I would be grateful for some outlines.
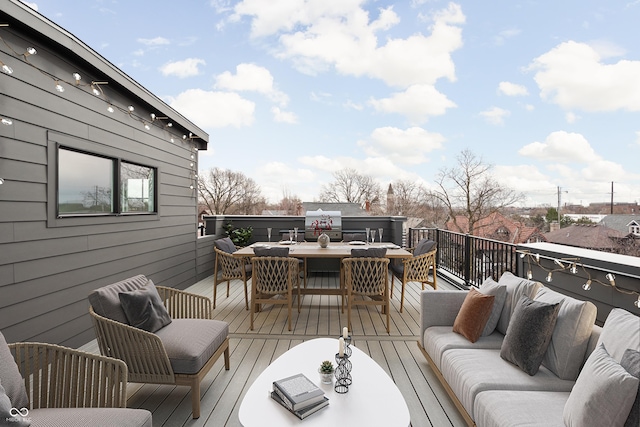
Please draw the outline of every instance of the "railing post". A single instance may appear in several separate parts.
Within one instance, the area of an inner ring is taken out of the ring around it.
[[[464,263],[463,267],[464,273],[464,281],[466,286],[470,286],[471,268],[471,236],[467,233],[464,240]]]

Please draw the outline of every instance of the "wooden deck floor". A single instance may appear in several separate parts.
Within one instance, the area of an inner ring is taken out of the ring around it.
[[[288,349],[306,340],[318,337],[337,337],[346,323],[346,313],[341,313],[339,296],[303,296],[300,315],[294,308],[292,322],[292,331],[287,330],[287,310],[281,306],[267,306],[256,316],[254,332],[250,330],[249,311],[245,310],[242,282],[231,282],[231,295],[226,297],[225,283],[219,285],[215,318],[230,323],[231,370],[225,372],[222,359],[218,361],[203,383],[201,393],[201,417],[195,421],[191,417],[191,405],[188,387],[130,384],[128,406],[153,411],[153,426],[239,426],[238,411],[245,392],[262,370]],[[385,317],[380,314],[379,307],[359,307],[352,320],[354,345],[369,355],[389,374],[404,396],[410,411],[412,426],[464,426],[464,421],[431,370],[417,346],[419,323],[418,283],[408,286],[403,313],[399,313],[399,288],[397,288],[392,302],[390,334],[386,332]],[[310,275],[308,286],[336,286],[338,276],[331,273]],[[188,291],[212,297],[214,277],[209,277],[190,287]],[[446,287],[445,283],[439,284],[442,289]],[[319,364],[321,360],[309,362]]]

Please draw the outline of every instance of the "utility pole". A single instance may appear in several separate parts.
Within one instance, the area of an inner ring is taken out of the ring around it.
[[[561,207],[561,188],[559,185],[557,188],[557,205],[558,225],[560,229],[561,227],[561,215],[560,211]]]
[[[611,185],[611,195],[610,210],[610,214],[613,214],[614,204],[614,183],[612,180]]]

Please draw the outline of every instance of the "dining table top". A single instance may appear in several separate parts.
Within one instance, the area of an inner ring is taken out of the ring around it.
[[[317,242],[301,242],[281,241],[279,242],[257,242],[240,249],[233,253],[233,256],[240,257],[251,257],[255,255],[253,249],[256,247],[283,247],[285,246],[290,248],[289,255],[301,258],[343,258],[351,256],[351,249],[357,248],[380,247],[387,247],[386,258],[407,258],[413,255],[408,251],[395,244],[387,242],[370,243],[362,242],[330,242],[326,248],[322,248]]]

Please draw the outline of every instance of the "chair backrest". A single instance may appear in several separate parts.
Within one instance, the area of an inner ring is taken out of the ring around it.
[[[352,293],[356,293],[364,295],[381,295],[386,291],[388,283],[388,270],[389,258],[359,257],[343,258],[343,263],[345,278],[345,283],[347,287]]]
[[[413,254],[414,256],[418,256],[431,251],[435,248],[437,244],[435,241],[427,239],[428,238],[424,238],[419,241],[414,250]]]
[[[88,299],[96,314],[117,321],[121,323],[128,324],[128,320],[121,304],[119,293],[133,291],[140,289],[148,284],[149,279],[142,275],[139,275],[99,288],[89,294]]]
[[[343,237],[343,242],[360,241],[366,241],[366,235],[363,233],[344,233],[342,237]]]
[[[366,257],[383,258],[386,256],[387,248],[381,247],[370,247],[366,248],[353,248],[351,251],[351,257]]]
[[[214,240],[214,244],[215,248],[219,249],[227,253],[234,253],[237,249],[237,248],[233,242],[229,237],[224,237],[226,238],[222,238]]]
[[[253,285],[256,291],[265,294],[279,294],[287,292],[297,282],[298,266],[298,259],[289,257],[254,257],[251,259],[252,267]]]
[[[253,249],[255,256],[261,257],[265,257],[269,256],[274,257],[289,257],[289,247],[254,247]]]
[[[247,275],[244,267],[246,262],[244,258],[238,258],[233,256],[232,254],[218,248],[214,248],[216,255],[216,261],[220,267],[224,279],[243,279],[243,274]]]

